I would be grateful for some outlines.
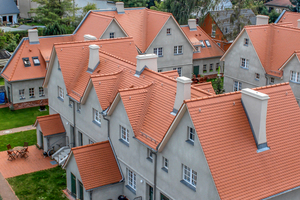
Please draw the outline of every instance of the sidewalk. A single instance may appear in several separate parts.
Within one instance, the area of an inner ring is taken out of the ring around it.
[[[5,180],[1,173],[0,172],[0,194],[3,199],[4,200],[18,200],[17,196],[15,194],[12,190],[10,186],[6,180],[6,178]]]
[[[0,136],[3,135],[9,134],[17,132],[32,130],[36,129],[37,128],[31,125],[27,125],[29,126],[25,126],[11,129],[4,130],[0,131]]]

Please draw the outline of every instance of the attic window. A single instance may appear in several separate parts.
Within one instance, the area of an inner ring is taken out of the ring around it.
[[[39,61],[38,57],[32,57],[33,62],[35,66],[39,66],[40,65],[40,61]]]
[[[31,66],[30,62],[28,57],[26,58],[22,58],[23,60],[24,66],[27,67]]]
[[[211,47],[211,45],[209,41],[210,40],[205,40],[205,42],[207,46],[207,47]]]
[[[198,41],[200,42],[200,46],[203,48],[205,48],[205,44],[204,44],[203,40]]]
[[[169,28],[168,27],[166,33],[167,31],[167,35],[171,35],[171,29]]]

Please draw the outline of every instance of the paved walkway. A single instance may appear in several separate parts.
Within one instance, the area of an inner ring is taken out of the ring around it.
[[[32,125],[27,125],[29,126],[25,126],[11,129],[4,130],[0,131],[0,135],[4,135],[13,133],[18,132],[32,130],[37,128]]]

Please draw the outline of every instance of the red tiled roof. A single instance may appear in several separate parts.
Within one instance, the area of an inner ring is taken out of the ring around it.
[[[278,22],[278,24],[285,23],[292,23],[294,27],[298,27],[298,23],[297,20],[300,19],[300,13],[296,12],[292,12],[286,11],[284,13]]]
[[[170,70],[172,71],[168,71],[160,72],[160,73],[172,78],[177,79],[175,78],[179,77],[178,71],[176,70]]]
[[[23,39],[23,41],[20,46],[18,50],[16,50],[11,60],[6,67],[1,75],[8,81],[16,81],[23,80],[40,78],[44,78],[46,73],[46,65],[45,61],[48,61],[50,57],[52,47],[55,42],[67,42],[72,40],[73,36],[71,35],[64,35],[66,36],[46,37],[39,37],[39,44],[29,44],[28,38]],[[25,67],[22,58],[27,58],[25,57],[29,58],[31,65],[30,67]],[[33,62],[32,57],[38,57],[40,64],[39,66],[34,66]]]
[[[300,120],[300,111],[292,91],[288,83],[256,88],[255,90],[269,95],[266,126],[267,142],[270,150],[259,153],[256,152],[257,148],[255,142],[247,116],[241,102],[241,92],[228,93],[196,100],[190,100],[186,101],[187,106],[201,144],[213,178],[221,199],[262,199],[288,190],[299,186],[300,160],[298,157],[300,150],[300,137],[299,133],[300,127],[300,123],[293,123]],[[201,123],[208,120],[211,123]],[[220,119],[220,113],[222,113],[222,117]]]
[[[86,21],[84,22],[82,27],[80,27],[77,34],[82,35],[81,38],[85,34],[90,34],[100,38],[100,37],[109,23],[112,19],[116,19],[122,28],[129,36],[133,36],[134,41],[136,45],[141,51],[141,52],[145,52],[154,39],[156,37],[163,26],[172,14],[170,13],[151,10],[144,8],[137,8],[133,9],[125,9],[125,14],[118,14],[117,11],[93,11],[90,13],[91,17],[87,17]],[[96,24],[100,24],[102,28],[99,31],[99,28],[94,26]],[[103,21],[104,25],[100,23]]]
[[[299,49],[300,43],[299,36],[300,38],[300,29],[291,27],[283,26],[279,24],[270,24],[268,25],[248,26],[244,28],[247,32],[254,47],[263,66],[266,71],[266,73],[274,76],[281,77],[283,72],[278,69],[286,62],[286,60],[290,57],[294,51]]]
[[[274,0],[270,1],[264,4],[267,6],[274,6],[285,7],[292,6],[291,2],[289,1],[291,0]]]
[[[222,57],[224,53],[224,49],[223,51],[208,34],[199,26],[197,26],[197,30],[195,31],[190,31],[189,27],[187,26],[186,26],[181,27],[181,28],[187,36],[191,42],[194,46],[200,45],[200,40],[203,40],[204,44],[205,42],[205,40],[209,40],[211,47],[207,47],[206,44],[204,45],[206,46],[205,48],[201,48],[201,52],[195,53],[193,53],[193,59],[200,59],[214,57]]]
[[[82,181],[84,188],[88,190],[106,185],[120,182],[122,180],[122,176],[117,163],[115,156],[108,140],[103,142],[101,142],[83,146],[72,148],[72,152],[75,158],[76,162]]]
[[[94,70],[93,75],[98,74],[105,74],[109,71],[112,71],[118,67],[117,63],[121,60],[125,59],[136,63],[136,56],[138,55],[132,37],[127,38],[122,38],[108,39],[89,41],[76,42],[68,43],[55,44],[56,51],[61,68],[68,95],[75,99],[75,100],[79,101],[83,95],[90,78],[92,74],[88,72],[87,73],[89,54],[89,45],[94,44],[98,45],[100,47],[100,51],[105,51],[109,53],[113,54],[119,58],[111,61],[107,59],[105,55],[99,54],[100,59],[100,63],[96,69]],[[108,69],[111,67],[113,69]],[[80,56],[73,56],[78,55]]]
[[[53,115],[41,116],[37,117],[36,121],[34,125],[35,126],[37,126],[37,122],[38,122],[41,128],[43,135],[46,136],[52,135],[60,133],[64,133],[65,131],[65,129],[61,120],[60,114],[51,114]]]
[[[192,86],[196,88],[198,88],[213,94],[214,95],[215,95],[215,91],[214,90],[211,82],[205,82],[203,83],[193,84]]]

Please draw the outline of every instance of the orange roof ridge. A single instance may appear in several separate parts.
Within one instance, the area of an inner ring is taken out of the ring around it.
[[[83,149],[89,147],[98,145],[106,143],[110,143],[109,142],[107,139],[106,141],[104,141],[96,143],[84,145],[83,146],[75,147],[71,148],[72,152],[74,150]]]
[[[37,119],[41,119],[48,118],[54,116],[61,115],[58,113],[49,115],[41,116],[37,116]]]
[[[114,16],[103,14],[106,12],[96,11],[91,11],[91,15],[92,13],[95,14],[99,15],[110,18],[116,18]],[[115,11],[113,10],[108,10],[111,11]],[[116,10],[115,12],[117,12]]]
[[[149,87],[154,84],[153,82],[149,84],[144,86],[138,87],[128,88],[120,89],[117,91],[122,92],[129,91],[141,89],[145,89]]]
[[[173,13],[167,12],[166,12],[155,10],[150,9],[146,8],[147,13],[148,12],[151,12],[163,15],[171,16],[172,14]]]
[[[213,93],[208,92],[204,90],[197,87],[193,87],[193,89],[195,89],[206,94],[210,96],[211,95],[213,95]]]
[[[68,44],[76,44],[89,43],[93,42],[106,41],[111,41],[122,40],[126,40],[133,39],[133,37],[131,36],[127,36],[129,37],[124,37],[112,38],[100,39],[92,40],[88,40],[76,41],[64,42],[54,43],[55,46],[63,45]]]
[[[127,60],[114,55],[107,52],[99,49],[99,53],[100,52],[111,57],[115,58],[127,63],[132,65],[135,66],[136,66],[136,64],[132,62]]]
[[[91,78],[96,78],[100,77],[111,76],[119,74],[124,71],[124,68],[120,70],[119,71],[107,74],[93,74],[92,73]]]

